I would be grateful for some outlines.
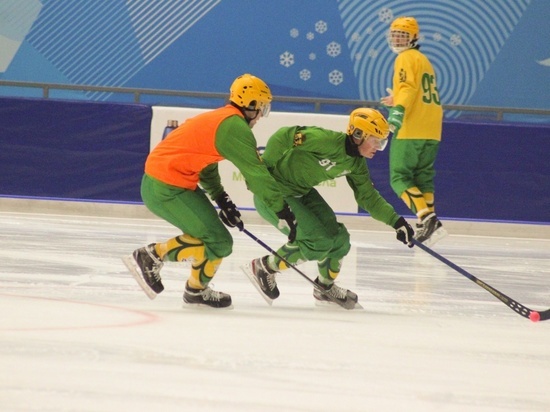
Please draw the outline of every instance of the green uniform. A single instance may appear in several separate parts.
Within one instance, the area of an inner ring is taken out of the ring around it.
[[[396,57],[394,68],[393,83],[394,106],[402,106],[404,110],[404,115],[401,127],[390,143],[390,183],[393,190],[407,205],[419,217],[433,211],[433,202],[435,170],[434,165],[437,155],[441,138],[443,112],[437,87],[435,72],[428,58],[417,49],[413,48],[402,52]]]
[[[328,258],[333,262],[328,269],[332,272],[339,272],[339,262],[350,250],[349,233],[342,223],[337,222],[334,212],[314,187],[322,182],[344,176],[353,191],[358,205],[370,213],[372,217],[393,227],[399,218],[393,207],[385,200],[373,186],[365,158],[350,149],[346,134],[317,127],[301,127],[295,126],[280,128],[269,140],[262,158],[272,175],[279,184],[286,201],[295,215],[298,225],[295,243],[284,245],[278,252],[292,263],[308,260],[323,261]],[[276,226],[279,218],[255,195],[255,204],[258,211],[265,219]]]
[[[224,191],[218,170],[218,161],[226,159],[232,162],[241,172],[245,178],[249,189],[261,197],[266,204],[277,212],[283,208],[284,202],[278,186],[258,156],[256,140],[249,126],[241,116],[233,115],[226,116],[223,112],[219,116],[220,124],[211,128],[212,138],[208,139],[204,136],[208,118],[206,116],[217,115],[217,110],[190,119],[158,145],[149,156],[146,165],[146,171],[141,188],[142,200],[151,211],[177,227],[183,232],[204,242],[207,258],[211,260],[231,255],[233,243],[232,236],[220,220],[214,207],[200,188],[198,184],[214,199]],[[166,258],[171,259],[170,253]]]

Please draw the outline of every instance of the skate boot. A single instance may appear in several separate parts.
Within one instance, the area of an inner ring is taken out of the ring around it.
[[[132,253],[134,254],[122,258],[124,263],[130,271],[132,275],[143,290],[150,299],[153,299],[165,289],[161,281],[160,271],[164,264],[155,251],[153,243],[147,246],[136,250]]]
[[[241,268],[262,296],[267,303],[271,305],[273,300],[279,297],[280,293],[276,281],[275,277],[278,272],[269,268],[267,261],[268,255],[261,258],[255,259],[248,264],[242,266]]]
[[[443,228],[442,224],[438,219],[435,213],[430,213],[422,219],[421,223],[416,223],[416,232],[415,239],[419,242],[427,246],[431,246],[448,235],[447,231]]]
[[[230,295],[222,292],[214,291],[208,286],[204,289],[199,289],[191,288],[187,281],[183,297],[184,302],[191,305],[203,306],[215,308],[232,308],[232,300]]]
[[[315,283],[325,292],[322,292],[316,288],[314,288],[313,295],[317,304],[323,305],[328,304],[335,303],[347,309],[361,308],[361,306],[358,302],[358,298],[357,294],[347,289],[340,287],[333,283],[333,284],[329,286],[325,285],[319,281],[319,278],[315,278]]]

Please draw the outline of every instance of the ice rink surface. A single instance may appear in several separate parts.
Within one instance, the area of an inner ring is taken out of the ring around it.
[[[521,317],[482,288],[419,249],[410,250],[396,241],[394,231],[381,225],[379,231],[354,230],[349,224],[353,247],[337,283],[356,292],[365,310],[349,311],[339,308],[316,308],[310,284],[292,269],[277,277],[281,295],[270,308],[240,270],[240,266],[266,251],[243,233],[234,232],[234,253],[222,263],[213,288],[232,294],[234,310],[184,309],[181,296],[189,271],[189,263],[167,263],[162,272],[165,291],[151,302],[123,266],[120,257],[147,243],[165,240],[179,233],[169,225],[153,219],[123,219],[13,213],[0,213],[2,245],[0,252],[0,410],[4,412],[29,411],[129,412],[152,411],[318,412],[332,411],[550,411],[550,321],[535,323]],[[532,309],[543,310],[550,308],[550,239],[540,239],[451,235],[433,247],[436,251],[490,285]],[[250,225],[246,228],[276,250],[285,238],[268,226]],[[313,279],[316,275],[316,265],[309,263],[299,267]]]

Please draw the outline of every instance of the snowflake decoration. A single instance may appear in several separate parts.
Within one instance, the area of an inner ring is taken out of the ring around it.
[[[379,20],[382,22],[386,23],[390,23],[393,19],[393,11],[392,13],[391,9],[386,8],[383,8],[379,11],[378,16]]]
[[[356,32],[354,33],[353,33],[351,37],[351,41],[356,42],[358,42],[361,38],[360,34]]]
[[[368,56],[372,58],[376,58],[378,55],[378,50],[374,49],[370,49],[368,52]]]
[[[284,52],[284,53],[280,55],[280,64],[287,68],[294,64],[294,55],[291,53],[287,51]]]
[[[438,42],[442,40],[442,36],[441,33],[434,33],[433,38],[434,40]]]
[[[321,20],[315,23],[315,31],[321,34],[326,32],[328,29],[327,23]]]
[[[306,81],[310,79],[311,77],[311,72],[309,70],[305,69],[304,69],[300,71],[300,79]]]
[[[310,53],[308,57],[309,57],[309,60],[313,60],[312,61],[316,59],[316,54],[314,53]]]
[[[334,85],[336,86],[343,82],[343,73],[338,70],[333,70],[333,71],[329,73],[328,78],[329,76],[329,82]]]
[[[366,33],[369,35],[373,33],[373,31],[372,27],[369,27],[366,29]]]
[[[341,52],[341,45],[338,43],[333,41],[327,45],[327,54],[332,57],[337,57]]]
[[[308,32],[306,36],[307,40],[313,40],[315,36],[314,33],[310,32]]]
[[[299,30],[295,28],[294,28],[290,30],[290,36],[293,38],[297,38],[299,35]]]
[[[357,61],[360,61],[362,59],[362,55],[361,53],[357,53],[354,55],[354,59]]]
[[[457,46],[461,44],[462,43],[462,39],[461,39],[460,35],[455,34],[450,37],[450,41],[453,46]]]

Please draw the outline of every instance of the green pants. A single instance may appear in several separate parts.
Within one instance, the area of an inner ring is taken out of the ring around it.
[[[141,196],[148,209],[155,214],[173,225],[185,233],[204,242],[206,256],[210,261],[228,256],[232,253],[233,240],[231,235],[219,218],[215,208],[200,188],[193,191],[175,187],[163,183],[145,174],[141,186]]]
[[[439,148],[439,141],[422,139],[392,139],[390,149],[389,159],[390,167],[390,183],[392,188],[399,198],[405,190],[416,186],[423,193],[434,193],[434,182],[435,172],[434,165]]]
[[[296,239],[293,244],[298,246],[303,259],[317,261],[327,258],[339,260],[347,255],[351,247],[349,233],[343,224],[339,223],[336,219],[335,213],[327,203],[315,189],[311,189],[307,194],[301,197],[288,197],[284,199],[292,210],[298,223]],[[274,212],[268,208],[258,197],[254,196],[255,206],[260,215],[274,226],[277,227],[279,220]]]

